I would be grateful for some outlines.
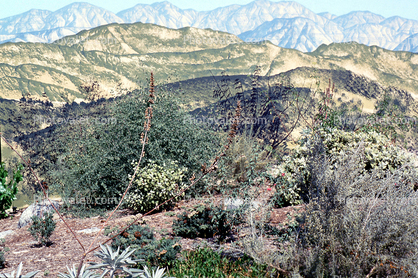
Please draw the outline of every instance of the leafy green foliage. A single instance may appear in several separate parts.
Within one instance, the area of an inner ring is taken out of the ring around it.
[[[282,173],[274,177],[270,177],[276,190],[276,192],[272,198],[274,205],[279,208],[288,206],[301,204],[302,202],[300,198],[300,194],[301,190],[298,183],[286,178],[286,173]],[[300,172],[295,172],[298,173]]]
[[[128,183],[129,175],[133,175],[132,161],[138,161],[142,150],[141,135],[145,121],[144,112],[147,106],[148,94],[140,91],[136,91],[116,102],[111,106],[113,120],[103,125],[87,125],[72,131],[72,135],[78,135],[72,139],[63,136],[56,143],[63,149],[60,157],[61,169],[54,171],[55,181],[59,184],[58,189],[65,197],[108,198],[119,198]],[[173,161],[177,161],[179,166],[188,169],[187,177],[191,177],[191,173],[196,172],[200,167],[213,153],[216,149],[216,137],[214,133],[189,124],[184,120],[186,113],[179,105],[170,93],[156,92],[157,99],[153,107],[153,115],[149,137],[141,167],[145,166],[152,162],[158,165],[169,165]],[[92,203],[84,206],[91,207],[99,206],[108,208],[113,207],[115,203],[97,204]],[[62,133],[66,130],[58,128],[56,134]]]
[[[176,239],[163,238],[159,240],[156,240],[152,231],[148,226],[143,226],[134,224],[121,234],[116,237],[112,242],[112,247],[116,249],[117,248],[125,249],[130,246],[132,249],[136,249],[132,256],[136,260],[144,260],[152,265],[166,266],[171,264],[175,261],[177,253],[180,253],[181,248]],[[111,232],[108,228],[107,233]]]
[[[233,260],[227,258],[209,248],[200,248],[194,251],[182,253],[183,257],[175,263],[175,265],[170,269],[169,274],[178,278],[189,277],[211,277],[216,278],[239,277],[271,277],[267,267],[264,265],[257,264],[250,258],[244,255],[243,257]]]
[[[183,179],[187,170],[185,167],[179,167],[176,162],[173,161],[169,163],[161,166],[151,162],[137,174],[130,190],[125,200],[127,207],[140,212],[146,212],[152,209],[159,204],[175,196],[179,190],[183,189]],[[132,163],[132,165],[135,169],[137,163]]]
[[[7,183],[6,179],[8,176],[8,172],[5,168],[5,163],[0,161],[0,219],[8,216],[6,210],[11,208],[13,200],[16,200],[16,195],[18,191],[17,184],[23,180],[21,173],[23,166],[21,165],[18,166],[16,171],[13,171],[13,176],[11,180]]]
[[[27,229],[34,238],[36,240],[42,245],[46,245],[50,243],[49,239],[55,229],[56,225],[55,221],[53,219],[53,212],[46,212],[42,217],[38,217],[37,215],[32,216],[32,218],[31,218],[33,222],[29,228]]]
[[[216,235],[223,239],[231,233],[234,226],[240,223],[239,217],[233,211],[225,210],[219,207],[212,207],[200,205],[195,207],[189,212],[184,212],[178,215],[178,219],[173,222],[173,230],[174,234],[184,237],[193,238],[199,237],[206,238],[210,238]]]

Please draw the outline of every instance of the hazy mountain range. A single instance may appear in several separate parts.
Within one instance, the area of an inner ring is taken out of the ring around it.
[[[111,23],[132,23],[136,22],[153,23],[163,26],[176,29],[188,26],[204,29],[208,28],[234,34],[244,41],[249,42],[268,40],[281,47],[292,48],[305,52],[313,51],[322,44],[349,42],[353,41],[370,46],[375,45],[391,50],[418,52],[418,21],[395,16],[388,18],[366,11],[356,11],[340,16],[324,13],[317,14],[296,2],[271,2],[267,0],[258,0],[245,5],[233,5],[222,7],[209,11],[197,11],[190,9],[183,10],[167,2],[160,2],[149,5],[141,4],[115,14],[102,8],[86,3],[73,3],[54,12],[45,10],[31,10],[25,13],[5,18],[0,20],[0,42],[39,42],[50,43],[66,36],[73,35],[84,30]]]

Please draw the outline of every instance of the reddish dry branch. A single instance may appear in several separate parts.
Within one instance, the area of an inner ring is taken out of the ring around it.
[[[139,169],[139,166],[145,154],[144,149],[145,151],[145,145],[148,141],[147,135],[149,131],[151,126],[152,112],[152,107],[150,104],[154,103],[150,101],[147,108],[145,112],[144,132],[141,134],[141,138],[143,138],[142,143],[142,149],[140,157],[138,163],[134,169],[134,173],[125,191],[122,196],[120,201],[116,208],[112,211],[107,219],[88,248],[88,252],[85,252],[81,260],[78,268],[77,275],[78,276],[83,264],[84,259],[88,253],[92,252],[100,247],[99,245],[94,248],[91,247],[95,244],[100,233],[104,228],[109,220],[112,216],[118,209],[122,203],[127,193],[131,187],[137,173]],[[150,99],[151,101],[155,97],[154,92],[154,81],[153,74],[151,71],[150,88]],[[133,223],[127,226],[128,227],[132,225]],[[123,232],[127,229],[125,228]],[[103,244],[107,242],[106,240]]]

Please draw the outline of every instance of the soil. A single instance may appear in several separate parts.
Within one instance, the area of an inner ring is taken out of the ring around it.
[[[74,265],[78,266],[85,251],[71,233],[62,220],[61,221],[55,213],[54,217],[57,221],[56,227],[50,239],[52,243],[50,246],[38,246],[27,229],[29,225],[18,230],[17,225],[20,216],[24,209],[20,209],[14,214],[12,219],[8,218],[0,220],[0,232],[10,230],[15,231],[6,237],[5,245],[10,250],[5,254],[6,262],[6,268],[0,270],[0,273],[10,273],[16,269],[20,262],[23,262],[23,273],[27,273],[35,270],[40,270],[36,277],[46,276],[53,277],[57,277],[59,272],[63,273],[67,272],[66,266],[72,267]],[[105,236],[102,231],[97,235],[97,232],[90,234],[79,232],[82,230],[95,227],[100,228],[105,224],[113,227],[118,226],[122,227],[129,221],[141,216],[125,209],[117,211],[107,223],[105,217],[77,218],[64,217],[64,219],[74,232],[87,251],[96,236],[97,236],[94,247],[110,238]],[[198,204],[202,204],[206,201],[216,205],[220,204],[222,198],[219,196],[199,200],[195,199],[185,201],[181,201],[169,211],[164,211],[145,216],[143,219],[146,224],[154,229],[156,238],[172,235],[172,224],[178,214]],[[300,206],[277,209],[271,210],[271,217],[266,221],[275,227],[288,222],[288,215],[293,216]],[[183,238],[180,243],[183,250],[192,250],[205,243],[211,246],[216,246],[214,239],[187,239]],[[94,252],[90,252],[83,263],[94,262],[101,262],[95,255],[94,257]],[[224,250],[235,249],[233,242],[227,242],[221,246]],[[246,236],[245,232],[243,232],[236,237]],[[267,195],[274,194],[269,191]],[[260,214],[254,218],[260,218]]]

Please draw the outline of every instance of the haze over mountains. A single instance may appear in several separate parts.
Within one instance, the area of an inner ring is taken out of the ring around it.
[[[132,23],[136,22],[153,23],[163,26],[176,29],[188,26],[199,28],[209,28],[234,34],[244,41],[249,42],[268,40],[281,47],[292,48],[305,52],[313,51],[322,44],[349,42],[353,41],[370,46],[375,45],[391,50],[418,52],[418,21],[395,16],[388,18],[366,11],[356,11],[340,16],[324,13],[317,14],[296,2],[271,2],[267,0],[258,0],[245,5],[233,5],[219,8],[209,11],[197,11],[190,9],[183,10],[167,2],[160,2],[149,5],[141,4],[115,14],[102,8],[86,3],[73,3],[54,12],[45,10],[31,10],[25,13],[5,18],[0,20],[0,43],[9,42],[38,42],[51,43],[63,37],[76,34],[82,30],[89,29],[102,25],[113,23]]]

